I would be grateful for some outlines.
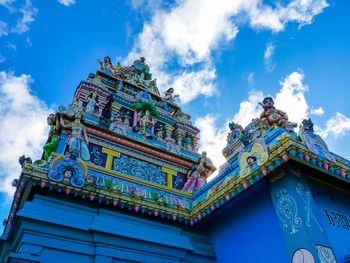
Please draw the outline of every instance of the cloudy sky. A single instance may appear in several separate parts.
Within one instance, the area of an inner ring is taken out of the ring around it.
[[[146,0],[0,0],[0,192],[0,218],[6,217],[13,192],[10,182],[20,174],[20,167],[17,161],[20,155],[25,154],[35,160],[40,157],[48,131],[45,118],[60,105],[68,105],[79,82],[98,69],[97,59],[109,55],[114,63],[118,61],[127,66],[141,56],[145,57],[162,92],[172,85],[180,96],[179,103],[201,130],[201,149],[206,150],[217,167],[225,163],[220,151],[225,145],[228,122],[232,120],[246,126],[251,119],[258,116],[261,110],[258,104],[265,95],[275,97],[276,107],[287,112],[291,120],[299,123],[302,119],[310,116],[333,152],[350,158],[350,63],[350,0],[216,0],[180,0],[176,1]]]

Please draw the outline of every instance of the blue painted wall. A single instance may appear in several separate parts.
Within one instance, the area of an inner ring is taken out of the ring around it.
[[[207,228],[210,238],[213,243],[217,257],[217,262],[223,263],[230,262],[264,262],[275,263],[288,262],[286,255],[284,243],[270,195],[267,183],[263,180],[250,191],[245,192],[240,196],[228,203],[214,214],[209,223],[205,224],[204,228]]]
[[[312,182],[310,182],[309,185],[312,192],[313,196],[315,202],[319,217],[321,219],[327,235],[336,257],[338,263],[345,263],[344,257],[350,254],[350,197],[343,194],[338,190],[333,187],[324,185],[323,186]],[[347,222],[346,220],[343,216],[347,217]]]
[[[215,261],[215,253],[209,239],[207,237],[188,232],[178,226],[169,225],[100,208],[92,208],[46,196],[35,195],[32,201],[27,201],[17,215],[16,221],[11,231],[5,235],[0,243],[0,263],[19,262],[59,263],[64,262],[91,263],[136,262],[164,263],[191,262],[211,263]]]

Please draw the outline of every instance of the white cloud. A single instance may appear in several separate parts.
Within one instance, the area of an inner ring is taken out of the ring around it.
[[[2,5],[8,8],[10,7],[11,3],[15,2],[17,0],[0,0],[0,5]]]
[[[324,114],[324,111],[322,107],[320,107],[316,109],[312,109],[310,112],[310,114],[319,116]]]
[[[264,97],[262,92],[254,90],[249,93],[249,95],[248,99],[241,102],[240,105],[239,112],[234,115],[233,120],[234,122],[239,124],[243,126],[244,127],[248,125],[252,120],[254,118],[255,118],[259,117],[260,113],[262,110],[261,106],[259,104],[263,99]]]
[[[215,122],[218,117],[211,114],[208,114],[203,117],[197,118],[195,122],[195,126],[199,128],[201,132],[200,133],[200,151],[206,151],[208,156],[213,162],[217,169],[210,177],[209,180],[217,175],[219,170],[219,166],[225,162],[225,158],[222,154],[222,150],[226,144],[226,137],[228,130],[228,126],[227,122],[222,128],[217,128]]]
[[[251,85],[255,84],[254,83],[254,72],[253,72],[249,73],[249,74],[247,78],[248,83]]]
[[[0,63],[4,62],[6,59],[1,53],[0,56]]]
[[[325,0],[294,0],[286,5],[279,4],[274,7],[264,4],[259,0],[224,0],[219,3],[211,0],[185,0],[177,2],[168,8],[164,9],[159,8],[153,11],[151,21],[144,23],[143,29],[136,39],[132,50],[122,64],[128,64],[139,57],[144,55],[152,71],[157,78],[159,86],[162,92],[169,86],[173,86],[184,74],[190,74],[189,68],[192,67],[197,77],[195,81],[188,83],[189,86],[175,91],[180,94],[181,102],[187,102],[202,94],[206,96],[214,93],[215,86],[213,82],[215,78],[215,68],[211,61],[212,51],[233,40],[237,35],[239,26],[244,20],[254,28],[262,28],[278,32],[283,30],[288,22],[296,22],[301,26],[311,23],[314,16],[322,12],[328,5]],[[171,72],[172,64],[180,65],[179,72]],[[207,83],[205,92],[197,88],[201,83]],[[136,1],[131,1],[135,9],[140,6]],[[270,58],[273,50],[271,49]],[[201,69],[197,70],[199,65]]]
[[[227,120],[223,127],[219,127],[215,124],[216,116],[209,114],[201,118],[196,118],[195,125],[201,130],[200,137],[200,149],[206,151],[216,167],[220,167],[226,161],[222,154],[222,150],[226,144],[226,137],[228,130],[228,122],[233,121],[245,127],[255,118],[259,118],[262,108],[259,104],[265,96],[262,91],[254,90],[249,93],[247,99],[241,102],[238,112],[234,115],[232,120]],[[290,121],[299,123],[307,116],[308,110],[308,106],[305,98],[304,93],[308,91],[308,87],[302,83],[304,76],[301,72],[293,72],[282,81],[280,81],[281,89],[274,95],[276,108],[283,110],[288,114]],[[348,125],[350,130],[350,119],[340,118],[341,120],[335,121],[345,130]],[[334,126],[334,123],[331,123],[330,127]]]
[[[3,36],[9,35],[8,34],[8,27],[7,23],[4,22],[0,20],[0,37]]]
[[[326,122],[325,128],[321,129],[318,129],[317,133],[319,133],[321,137],[325,138],[331,136],[335,137],[333,138],[338,138],[338,137],[343,135],[350,131],[350,118],[338,112]]]
[[[30,0],[26,0],[25,3],[25,5],[21,7],[19,11],[22,13],[22,17],[18,19],[16,26],[12,28],[12,32],[16,33],[21,34],[28,31],[29,29],[29,24],[34,21],[34,17],[37,15],[38,11],[32,4]]]
[[[271,72],[275,69],[276,65],[272,60],[272,58],[274,51],[276,47],[275,45],[270,42],[269,42],[266,47],[264,54],[264,59],[265,67],[266,71]]]
[[[304,78],[303,74],[299,72],[294,72],[288,76],[283,81],[279,82],[282,87],[275,97],[275,104],[276,108],[280,109],[286,112],[288,116],[290,121],[300,123],[303,119],[307,118],[308,110],[309,108],[305,98],[305,93],[308,92],[308,86],[303,84],[302,82]]]
[[[69,6],[76,3],[75,0],[58,0],[59,3],[65,5],[65,6]]]
[[[305,93],[308,92],[308,86],[303,84],[304,75],[299,72],[293,72],[280,82],[281,87],[279,91],[273,96],[276,108],[285,111],[289,117],[289,121],[300,123],[303,119],[307,118],[308,111],[309,107],[306,101],[305,97]],[[250,123],[253,118],[258,118],[262,112],[262,108],[259,104],[267,94],[264,95],[262,91],[254,90],[248,93],[248,99],[241,102],[239,110],[233,117],[233,121],[243,126],[244,127]]]
[[[46,117],[51,111],[44,102],[37,97],[31,94],[29,85],[32,81],[31,76],[23,74],[19,76],[15,76],[13,72],[7,73],[1,70],[0,75],[0,124],[1,128],[0,137],[0,191],[11,195],[14,189],[11,185],[12,180],[19,177],[21,169],[17,158],[23,154],[31,157],[33,161],[40,158],[42,153],[42,147],[48,136],[48,131],[49,127],[46,123]]]

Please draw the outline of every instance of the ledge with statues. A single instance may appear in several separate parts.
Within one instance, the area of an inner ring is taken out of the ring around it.
[[[264,109],[260,117],[253,120],[246,128],[234,123],[229,124],[230,131],[227,137],[227,145],[222,151],[228,162],[221,166],[217,177],[206,184],[206,179],[216,169],[204,151],[191,167],[163,161],[133,150],[133,153],[140,154],[132,160],[127,148],[119,147],[111,148],[110,142],[99,145],[104,149],[94,156],[103,159],[101,154],[105,154],[104,165],[100,166],[93,162],[85,162],[89,153],[87,143],[93,143],[96,138],[89,136],[81,121],[81,116],[76,109],[73,120],[67,122],[58,114],[48,116],[48,122],[51,126],[50,139],[46,146],[45,156],[49,156],[48,161],[40,160],[32,164],[30,158],[21,157],[20,161],[23,169],[20,179],[13,184],[17,187],[7,226],[10,225],[21,203],[24,193],[30,191],[31,187],[56,191],[92,202],[96,202],[142,213],[192,225],[215,211],[227,202],[246,190],[289,160],[293,160],[308,166],[345,183],[350,183],[350,162],[330,152],[325,142],[314,130],[311,119],[303,120],[297,135],[294,131],[295,124],[288,122],[288,117],[285,113],[274,108],[272,98],[268,97],[263,102]],[[60,149],[60,140],[57,146],[58,126],[72,131],[64,154],[56,154],[53,149]],[[278,180],[273,177],[269,180]],[[52,151],[48,155],[46,151]]]

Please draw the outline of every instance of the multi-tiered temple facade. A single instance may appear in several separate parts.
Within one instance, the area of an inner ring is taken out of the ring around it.
[[[48,116],[50,132],[41,160],[33,162],[29,157],[21,156],[22,174],[13,183],[16,190],[1,242],[0,262],[224,262],[350,262],[350,161],[330,152],[321,137],[314,132],[312,120],[304,120],[296,134],[296,124],[288,120],[288,115],[274,107],[272,98],[266,97],[262,103],[262,113],[245,128],[231,122],[226,146],[222,152],[227,160],[219,169],[218,176],[209,182],[205,181],[216,169],[205,152],[198,153],[199,131],[176,103],[177,96],[171,87],[162,96],[144,58],[135,61],[131,66],[113,65],[109,57],[105,57],[98,71],[79,84],[71,104]]]

